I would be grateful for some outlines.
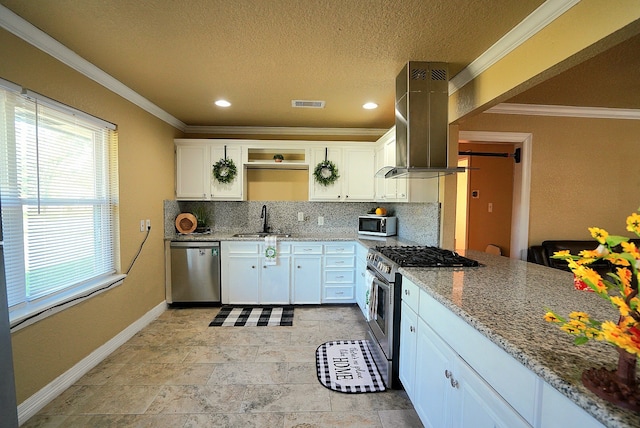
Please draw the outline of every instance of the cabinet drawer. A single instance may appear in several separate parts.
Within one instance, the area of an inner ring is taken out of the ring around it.
[[[251,254],[255,255],[260,253],[260,242],[228,242],[227,246],[229,254]]]
[[[354,286],[331,286],[329,287],[325,287],[324,292],[324,300],[350,300],[354,299]]]
[[[293,254],[322,254],[322,244],[293,244],[292,247]]]
[[[355,244],[349,243],[345,243],[343,244],[325,244],[325,250],[326,254],[355,254]]]
[[[325,256],[325,268],[343,268],[348,267],[353,268],[355,265],[355,256]]]
[[[353,284],[354,282],[355,272],[352,270],[334,270],[330,271],[325,271],[325,283],[348,283]]]
[[[420,291],[419,287],[409,280],[403,276],[402,281],[402,286],[401,297],[402,301],[406,303],[414,312],[418,313],[419,307],[419,301]]]

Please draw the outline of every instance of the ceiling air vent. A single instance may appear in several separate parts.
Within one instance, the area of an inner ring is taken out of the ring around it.
[[[292,100],[291,103],[293,108],[324,108],[325,104],[325,101],[317,100]]]

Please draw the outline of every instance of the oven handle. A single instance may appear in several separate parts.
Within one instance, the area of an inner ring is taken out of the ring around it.
[[[374,282],[378,285],[380,285],[385,291],[390,292],[391,288],[390,285],[385,282],[380,280],[378,276],[376,276],[375,272],[372,270],[368,268],[367,267],[367,271],[368,271],[372,274]]]

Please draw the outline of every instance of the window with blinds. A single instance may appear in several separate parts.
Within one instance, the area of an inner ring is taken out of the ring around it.
[[[113,275],[116,271],[116,256],[118,208],[117,199],[117,134],[113,125],[39,95],[0,81],[0,190],[7,292],[10,312],[27,307],[35,302]]]

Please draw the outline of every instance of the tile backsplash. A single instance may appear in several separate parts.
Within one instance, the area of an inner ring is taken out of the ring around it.
[[[377,206],[383,206],[398,217],[398,235],[402,238],[410,240],[422,245],[438,246],[440,209],[438,203],[390,203],[380,204],[372,202],[320,202],[298,201],[293,202],[283,201],[244,201],[240,202],[228,201],[181,201],[165,200],[164,204],[165,226],[165,237],[170,239],[177,234],[174,221],[177,215],[183,212],[191,212],[197,206],[203,206],[209,214],[211,228],[214,233],[223,233],[256,232],[261,230],[262,222],[260,216],[263,204],[267,206],[268,225],[271,231],[287,233],[324,234],[334,234],[338,233],[353,234],[357,232],[357,217]],[[298,212],[304,213],[304,221],[298,221]],[[324,225],[318,225],[319,216],[324,217]]]

